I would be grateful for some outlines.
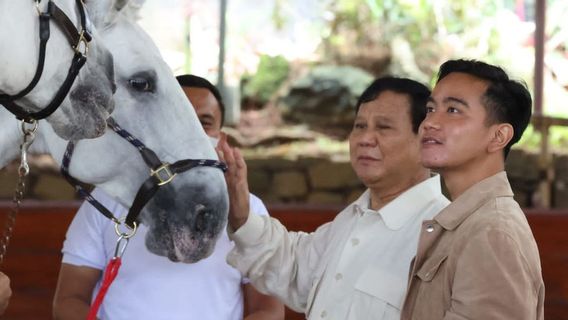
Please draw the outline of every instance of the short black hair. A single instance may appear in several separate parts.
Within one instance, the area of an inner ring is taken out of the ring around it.
[[[470,60],[459,59],[447,61],[441,65],[438,75],[438,82],[451,73],[464,73],[479,78],[488,82],[489,84],[481,100],[486,110],[488,116],[486,120],[488,124],[503,123],[510,123],[514,130],[513,137],[504,149],[504,156],[507,157],[512,146],[519,141],[528,125],[532,114],[532,99],[525,83],[510,79],[506,72],[500,67],[476,60]]]
[[[176,76],[177,82],[183,87],[203,88],[209,90],[213,94],[217,101],[219,105],[221,113],[221,128],[224,124],[225,112],[225,108],[222,97],[218,89],[210,82],[206,79],[195,75],[189,74],[182,75]]]
[[[414,80],[403,78],[390,76],[386,76],[374,80],[369,86],[361,95],[356,104],[356,114],[359,110],[361,104],[375,100],[383,91],[392,91],[401,94],[406,94],[409,99],[411,107],[409,111],[412,119],[412,124],[413,132],[417,134],[420,125],[425,118],[426,114],[426,104],[431,93],[428,87]]]

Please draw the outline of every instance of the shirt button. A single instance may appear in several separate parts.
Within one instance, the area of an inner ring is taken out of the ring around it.
[[[428,225],[426,226],[426,230],[428,233],[432,233],[434,230],[434,226],[432,225]]]
[[[357,246],[359,243],[360,242],[358,238],[353,238],[352,240],[351,238],[352,246]]]
[[[337,273],[335,276],[336,281],[337,280],[341,280],[343,277],[341,273]]]
[[[321,317],[321,318],[325,318],[327,316],[327,312],[324,310],[323,312],[322,310]]]

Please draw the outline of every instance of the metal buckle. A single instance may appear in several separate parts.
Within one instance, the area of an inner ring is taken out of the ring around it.
[[[134,227],[132,228],[126,224],[122,223],[126,220],[124,218],[118,219],[115,222],[115,231],[116,235],[125,239],[128,239],[135,235],[137,230],[137,224],[138,223],[134,222]],[[122,232],[120,229],[120,225],[124,225],[128,230],[126,232]]]
[[[35,5],[38,15],[41,16],[42,14],[42,12],[40,8],[40,1],[42,0],[37,0],[35,1]]]
[[[151,176],[153,176],[159,180],[158,186],[161,186],[171,182],[176,175],[175,172],[173,175],[169,167],[170,163],[163,163],[162,165],[155,170],[151,169]]]
[[[85,36],[85,30],[81,30],[81,32],[79,34],[79,38],[78,43],[72,48],[74,49],[76,53],[82,54],[83,56],[87,56],[88,52],[88,45],[89,41]],[[81,45],[82,43],[82,47]]]

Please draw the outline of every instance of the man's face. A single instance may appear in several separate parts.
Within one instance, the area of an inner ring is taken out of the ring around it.
[[[188,87],[182,87],[183,90],[193,106],[206,134],[211,137],[216,138],[220,138],[221,126],[221,112],[220,107],[214,95],[208,90],[204,88]]]
[[[487,147],[493,136],[494,126],[486,125],[486,111],[482,102],[482,98],[488,86],[486,81],[464,73],[450,73],[435,86],[427,106],[427,116],[420,126],[421,146],[421,161],[425,167],[442,171],[457,168],[465,168],[469,165],[477,165],[477,161],[486,155]]]
[[[414,176],[423,168],[420,164],[420,148],[418,135],[413,132],[410,110],[410,101],[408,96],[390,91],[384,91],[374,100],[361,105],[356,117],[353,129],[349,137],[350,151],[350,158],[352,166],[360,180],[368,187],[383,185],[387,186],[396,184],[401,181],[405,181]]]

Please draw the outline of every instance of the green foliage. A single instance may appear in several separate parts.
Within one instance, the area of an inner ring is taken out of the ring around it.
[[[503,66],[515,79],[524,79],[531,88],[534,69],[534,48],[528,44],[534,30],[534,24],[519,19],[513,10],[518,1],[510,0],[337,0],[330,2],[329,11],[335,13],[329,23],[329,29],[322,33],[324,54],[328,60],[340,57],[359,56],[366,52],[372,57],[386,48],[390,52],[388,69],[382,71],[413,78],[433,85],[436,72],[440,64],[448,59],[461,57],[478,59]],[[548,70],[555,82],[547,80],[544,89],[546,114],[561,117],[568,117],[568,110],[562,103],[568,97],[568,93],[564,88],[568,88],[568,26],[566,19],[568,12],[568,0],[548,0],[546,61]],[[549,133],[549,150],[556,152],[568,153],[568,128],[552,127]],[[534,130],[531,125],[518,146],[539,152],[541,140],[540,132]]]
[[[333,62],[348,63],[367,68],[370,64],[358,64],[361,57],[378,58],[379,54],[388,53],[388,69],[380,71],[410,77],[433,85],[436,72],[440,64],[448,59],[461,57],[478,59],[503,66],[516,79],[524,79],[531,89],[534,70],[534,49],[530,43],[534,30],[534,23],[520,20],[514,11],[518,1],[513,0],[327,0],[327,11],[330,15],[328,23],[321,32],[323,59]],[[563,103],[568,96],[568,63],[568,24],[566,20],[568,12],[568,0],[547,0],[546,31],[547,35],[544,114],[559,117],[568,117],[568,110]],[[549,133],[550,151],[568,153],[568,128],[552,127]],[[541,135],[530,126],[517,147],[540,151]],[[535,1],[525,1],[525,5],[533,5]]]
[[[272,11],[271,16],[272,21],[274,25],[277,30],[282,30],[287,22],[287,18],[284,16],[282,8],[283,4],[283,0],[276,0],[274,8]]]
[[[329,24],[329,30],[323,33],[324,55],[332,59],[339,55],[352,55],[362,51],[372,52],[379,48],[388,48],[391,52],[391,64],[399,64],[403,66],[393,68],[389,71],[421,79],[432,76],[443,61],[457,56],[481,58],[489,62],[498,63],[501,56],[510,56],[509,51],[499,52],[503,46],[500,40],[506,36],[500,24],[510,22],[499,19],[506,10],[507,0],[454,0],[450,1],[430,0],[340,0],[330,2],[329,10],[335,14]],[[407,59],[408,54],[412,59]],[[405,48],[411,51],[407,53]]]
[[[266,103],[279,88],[288,76],[290,69],[289,63],[283,56],[276,56],[272,57],[267,55],[262,55],[257,69],[256,74],[243,77],[243,86],[242,90],[243,96],[254,100],[262,105]]]
[[[568,127],[552,127],[550,130],[550,138],[549,140],[552,151],[556,153],[561,153],[568,154]]]
[[[517,148],[534,152],[539,152],[540,147],[540,143],[542,139],[542,135],[537,131],[535,129],[532,125],[529,125],[523,134],[520,141],[512,148]]]
[[[568,154],[568,127],[563,127],[554,126],[549,129],[549,150],[554,153]],[[531,125],[529,125],[518,144],[513,147],[537,153],[540,152],[542,138],[542,134],[538,131]]]

